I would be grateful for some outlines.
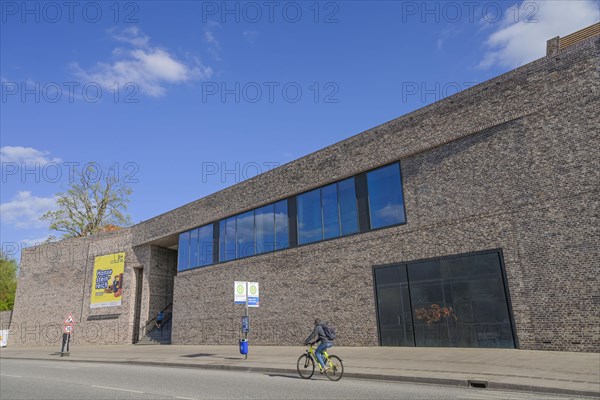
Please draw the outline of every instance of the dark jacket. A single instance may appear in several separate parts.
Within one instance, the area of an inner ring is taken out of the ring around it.
[[[316,338],[316,342],[327,343],[332,343],[332,341],[327,338],[321,324],[317,324],[319,325],[315,325],[315,327],[311,334],[309,335],[305,341],[305,345],[312,341]]]

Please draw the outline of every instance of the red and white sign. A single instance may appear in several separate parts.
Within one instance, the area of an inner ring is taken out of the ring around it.
[[[70,312],[66,320],[65,318],[64,325],[68,326],[76,324],[75,323],[75,321],[71,313]]]
[[[63,329],[64,333],[69,334],[71,334],[73,331],[73,326],[69,325],[65,325]]]

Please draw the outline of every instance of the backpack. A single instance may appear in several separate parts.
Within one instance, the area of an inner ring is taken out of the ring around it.
[[[322,328],[327,339],[330,340],[335,340],[336,338],[336,330],[335,326],[328,323],[322,323]]]

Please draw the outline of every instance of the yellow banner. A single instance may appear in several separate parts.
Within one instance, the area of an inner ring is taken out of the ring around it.
[[[94,267],[92,280],[91,301],[90,308],[95,308],[115,306],[121,306],[122,300],[125,252],[95,257]]]

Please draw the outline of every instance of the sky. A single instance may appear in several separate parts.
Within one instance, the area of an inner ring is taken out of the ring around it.
[[[0,160],[1,164],[0,231],[3,252],[18,260],[21,249],[44,241],[49,235],[60,236],[38,218],[47,211],[56,209],[56,193],[64,192],[77,174],[90,166],[99,179],[110,175],[134,189],[127,210],[136,224],[318,150],[544,56],[548,38],[563,36],[600,21],[599,1],[256,1],[129,1],[30,2],[0,0]]]

